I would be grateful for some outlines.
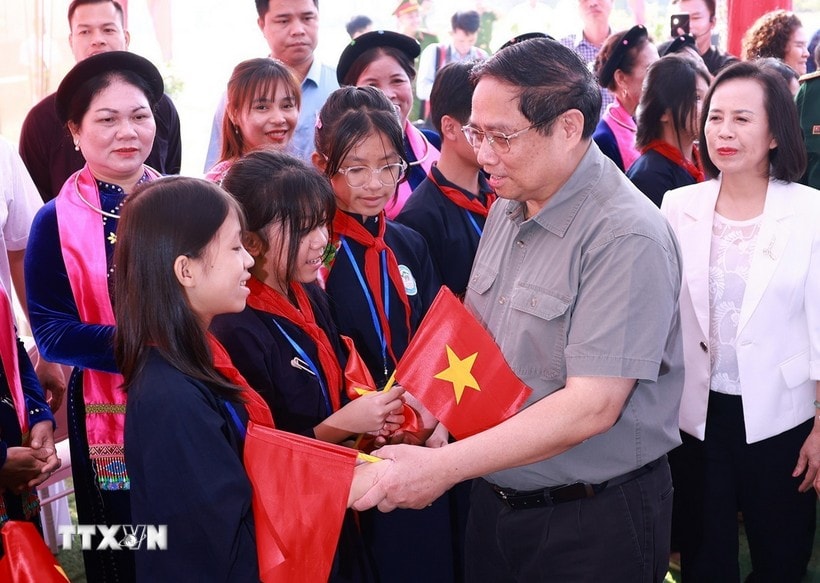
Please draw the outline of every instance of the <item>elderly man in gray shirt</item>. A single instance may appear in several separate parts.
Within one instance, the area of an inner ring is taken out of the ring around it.
[[[550,39],[536,39],[513,45],[477,67],[471,121],[463,130],[501,199],[492,208],[477,253],[465,301],[495,339],[515,373],[534,390],[524,409],[498,426],[435,450],[399,444],[375,452],[385,459],[371,490],[356,502],[356,508],[424,507],[458,481],[477,477],[472,494],[465,563],[468,581],[661,581],[667,572],[673,487],[665,454],[679,443],[678,410],[684,375],[678,309],[681,272],[679,251],[672,232],[655,207],[604,157],[590,138],[598,119],[601,92],[583,62],[569,49]]]

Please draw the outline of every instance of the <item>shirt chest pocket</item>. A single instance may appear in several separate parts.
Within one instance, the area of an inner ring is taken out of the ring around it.
[[[511,294],[510,301],[511,310],[508,324],[511,330],[515,330],[517,354],[522,356],[514,366],[517,371],[528,376],[532,375],[547,379],[565,376],[564,352],[567,341],[571,300],[557,296],[546,291],[517,286]]]
[[[471,274],[468,284],[468,289],[480,295],[484,294],[488,291],[495,281],[497,277],[497,271],[489,270],[480,265],[476,265]]]

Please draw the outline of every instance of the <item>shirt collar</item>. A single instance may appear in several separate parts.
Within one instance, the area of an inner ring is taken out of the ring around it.
[[[321,80],[322,69],[322,65],[320,61],[319,61],[314,54],[313,60],[311,66],[308,71],[306,76],[302,83],[302,88],[304,88],[305,84],[309,82],[318,87]]]

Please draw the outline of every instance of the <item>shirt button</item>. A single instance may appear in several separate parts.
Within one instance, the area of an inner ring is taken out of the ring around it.
[[[516,243],[517,247],[522,248],[526,245],[525,244],[522,240],[518,240]]]
[[[700,347],[703,352],[708,352],[708,348],[705,342],[701,341],[699,344]]]
[[[531,306],[532,307],[536,307],[538,302],[538,301],[536,297],[532,297],[530,302]]]
[[[505,297],[503,296],[498,299],[499,304],[504,305],[506,302],[507,301]]]

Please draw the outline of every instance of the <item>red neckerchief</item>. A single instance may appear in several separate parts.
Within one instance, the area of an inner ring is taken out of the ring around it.
[[[250,420],[264,426],[275,428],[273,417],[267,404],[257,392],[251,388],[247,381],[234,366],[227,351],[212,334],[208,332],[207,339],[212,354],[214,369],[232,384],[242,389],[242,395],[245,400],[244,404]]]
[[[7,383],[17,417],[24,443],[29,429],[28,408],[26,404],[18,364],[18,349],[16,340],[17,336],[14,325],[14,317],[11,306],[10,298],[0,281],[0,324],[3,328],[0,340],[0,358]]]
[[[379,256],[381,251],[385,251],[388,275],[400,298],[405,308],[405,316],[409,342],[411,328],[410,321],[410,305],[398,267],[398,263],[393,252],[386,244],[383,238],[386,227],[386,216],[383,210],[378,216],[379,234],[374,237],[363,225],[359,220],[344,212],[336,212],[333,222],[333,229],[335,234],[347,237],[366,247],[364,273],[367,284],[371,291],[385,339],[387,348],[394,363],[398,361],[392,349],[392,339],[391,328],[385,310],[381,285]]]
[[[311,338],[317,348],[319,363],[327,381],[328,390],[333,411],[337,411],[340,407],[340,392],[343,387],[342,371],[336,354],[326,332],[317,324],[311,303],[303,286],[299,283],[291,283],[290,288],[296,298],[298,309],[284,296],[256,278],[252,276],[247,285],[251,293],[247,301],[248,305],[255,309],[284,317],[297,326]]]
[[[649,150],[654,150],[666,158],[684,169],[698,182],[703,182],[705,178],[704,174],[700,167],[700,159],[698,149],[693,147],[693,155],[694,163],[686,159],[682,154],[680,150],[667,142],[662,140],[652,140],[643,150],[643,154]]]
[[[470,198],[463,192],[456,188],[440,184],[436,179],[432,170],[428,174],[428,178],[444,195],[448,199],[456,205],[469,211],[486,218],[490,208],[498,196],[493,192],[486,193],[484,205],[478,198]]]

